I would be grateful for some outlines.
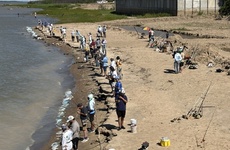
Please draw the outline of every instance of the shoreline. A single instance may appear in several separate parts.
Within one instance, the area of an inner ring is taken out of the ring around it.
[[[97,84],[97,80],[95,80],[94,75],[97,72],[93,71],[98,69],[96,66],[96,68],[90,64],[87,64],[83,62],[84,54],[84,52],[77,47],[61,40],[60,36],[50,37],[42,30],[38,28],[34,27],[36,32],[44,43],[50,45],[55,46],[60,48],[63,53],[63,55],[71,55],[75,61],[70,67],[70,73],[73,77],[75,81],[75,85],[74,85],[73,89],[71,89],[73,95],[73,99],[70,102],[70,104],[66,109],[63,119],[64,121],[70,115],[76,116],[76,118],[80,125],[81,127],[81,124],[76,112],[77,106],[76,108],[77,103],[81,103],[86,104],[87,100],[87,96],[89,93],[93,93],[96,98],[96,107],[103,108],[109,107],[103,103],[105,102],[99,100],[98,96],[100,92],[99,91],[99,87]],[[90,148],[99,146],[97,143],[98,138],[97,135],[89,135],[90,139],[87,143],[86,142],[83,146],[79,140],[79,149],[86,150]],[[48,150],[46,149],[51,149],[51,145],[55,142],[59,141],[56,134],[60,130],[56,127],[55,126],[52,132],[53,133],[49,139],[46,143],[41,149]],[[97,123],[96,128],[100,126],[107,117],[108,112],[101,111],[97,111],[97,113],[99,117],[97,117]],[[61,149],[60,145],[58,149]],[[79,134],[82,134],[82,130],[81,133]]]
[[[171,149],[179,149],[183,146],[183,149],[198,148],[195,144],[197,139],[201,139],[206,128],[206,124],[210,123],[210,116],[213,112],[213,109],[205,109],[203,119],[194,119],[190,118],[186,120],[178,117],[188,112],[192,107],[194,102],[202,93],[211,80],[216,81],[211,88],[209,95],[206,101],[206,105],[212,105],[218,110],[212,123],[212,127],[206,137],[206,147],[211,150],[219,147],[215,143],[217,141],[222,144],[221,149],[227,149],[229,137],[227,127],[229,123],[225,118],[229,116],[230,112],[228,110],[229,104],[226,98],[227,91],[225,91],[228,87],[225,83],[229,82],[229,78],[223,73],[216,74],[215,70],[223,62],[229,58],[229,53],[224,51],[219,51],[223,45],[229,46],[228,40],[215,38],[211,39],[202,39],[198,38],[190,39],[184,39],[176,33],[172,40],[176,46],[186,43],[190,51],[199,49],[199,53],[195,61],[199,63],[198,69],[192,70],[185,68],[182,73],[178,74],[168,73],[164,71],[168,69],[173,69],[173,60],[170,53],[160,53],[153,49],[146,47],[147,42],[147,38],[141,39],[137,38],[137,33],[123,30],[116,26],[116,24],[122,24],[118,21],[113,22],[103,22],[109,26],[108,45],[109,53],[109,57],[113,57],[119,55],[124,59],[124,79],[122,82],[128,94],[129,101],[127,111],[127,116],[125,120],[125,124],[127,129],[117,132],[117,136],[110,141],[109,144],[103,144],[103,148],[128,149],[136,149],[140,147],[142,142],[148,141],[153,149],[162,149],[158,143],[161,138],[166,136],[170,138],[172,142]],[[160,29],[165,30],[170,28],[174,22],[177,27],[180,20],[179,16],[177,19],[161,18],[154,23],[154,27]],[[73,24],[62,24],[70,30],[74,29],[86,30],[83,35],[90,31],[94,30],[97,26],[96,24],[87,23]],[[202,21],[209,24],[216,23],[219,25],[219,23],[225,24],[225,22],[216,22],[209,18],[198,18],[187,19],[182,18],[180,23],[184,25],[184,22],[190,21],[191,22]],[[104,125],[113,129],[117,124],[116,119],[116,115],[112,110]],[[136,119],[138,123],[138,132],[134,134],[130,133],[129,126],[129,119]],[[204,35],[213,35],[218,33],[219,29],[213,30],[199,30]],[[216,63],[214,67],[208,68],[206,64],[209,60]],[[96,76],[93,80],[98,80],[99,83],[104,83],[105,79]],[[150,18],[148,22],[141,22],[145,26],[151,26],[152,22]],[[92,141],[88,142],[80,145],[85,146],[91,145]],[[169,121],[176,117],[180,118],[175,122]],[[221,32],[227,32],[223,35],[228,36],[229,30]],[[196,34],[197,30],[191,30],[192,34]],[[220,123],[225,128],[219,129]],[[94,82],[96,88],[101,87]],[[137,21],[132,21],[136,24],[140,23]],[[171,23],[165,24],[165,20]],[[196,138],[193,137],[195,132]],[[128,19],[127,22],[132,23]],[[51,145],[47,145],[47,149]],[[198,143],[202,146],[204,144]]]

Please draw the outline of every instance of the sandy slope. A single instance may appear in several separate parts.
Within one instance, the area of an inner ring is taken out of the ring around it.
[[[122,83],[126,91],[129,101],[127,105],[127,115],[125,121],[126,129],[116,132],[119,135],[113,138],[111,142],[102,144],[105,149],[113,148],[117,150],[132,150],[140,148],[142,143],[147,140],[150,144],[149,149],[164,149],[157,144],[162,137],[168,137],[171,141],[171,146],[167,149],[178,150],[193,150],[197,149],[220,150],[227,150],[230,146],[229,142],[230,138],[230,112],[229,107],[230,105],[228,95],[230,94],[229,87],[229,77],[226,72],[216,73],[215,69],[221,66],[219,63],[224,61],[229,62],[229,54],[230,42],[229,44],[230,28],[229,21],[223,20],[217,21],[210,17],[203,17],[183,18],[179,17],[152,19],[134,19],[100,23],[108,26],[107,38],[108,46],[108,57],[114,57],[118,55],[124,60],[123,65],[123,70],[124,76]],[[197,34],[226,37],[224,38],[197,38],[183,39],[180,35],[176,35],[170,38],[174,46],[180,46],[184,42],[188,47],[187,53],[196,47],[199,52],[196,57],[198,64],[198,69],[193,70],[185,68],[181,74],[164,73],[165,69],[173,69],[173,60],[170,53],[159,53],[150,48],[146,47],[147,39],[138,39],[136,32],[125,31],[116,25],[139,25],[153,27],[156,29],[169,30],[182,28],[189,29],[186,32]],[[180,117],[188,112],[203,95],[206,91],[211,82],[211,86],[205,98],[203,106],[212,106],[203,108],[203,117],[200,119],[189,118],[188,120],[182,119],[171,123],[172,119]],[[70,38],[70,31],[78,29],[85,37],[90,31],[95,38],[98,23],[82,23],[78,24],[62,24],[67,30],[67,42],[71,43]],[[115,110],[113,110],[108,119],[104,124],[106,126],[117,126]],[[130,133],[129,123],[132,118],[137,119],[137,133]],[[215,62],[216,66],[209,69],[206,65],[209,60]],[[100,77],[95,77],[99,82],[106,81]],[[60,25],[55,25],[57,32]],[[82,149],[87,149],[81,143]],[[98,147],[90,149],[100,149],[99,145]],[[222,51],[223,48],[229,51]],[[99,73],[99,69],[94,71]],[[205,142],[201,143],[204,138]]]

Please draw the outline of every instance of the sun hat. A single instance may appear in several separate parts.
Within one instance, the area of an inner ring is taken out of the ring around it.
[[[74,119],[74,117],[72,116],[68,116],[67,122],[68,122]]]
[[[92,100],[94,98],[93,94],[89,94],[88,96],[88,100]]]

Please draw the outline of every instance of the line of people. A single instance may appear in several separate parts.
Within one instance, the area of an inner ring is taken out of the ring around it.
[[[126,104],[128,101],[125,91],[122,85],[121,80],[123,76],[122,71],[122,61],[119,55],[115,59],[110,57],[110,64],[106,52],[106,46],[107,42],[104,37],[101,42],[100,37],[96,36],[97,40],[95,42],[90,32],[87,37],[89,38],[84,50],[85,52],[85,60],[87,63],[90,59],[95,61],[92,65],[100,68],[100,74],[107,79],[111,87],[112,91],[111,91],[116,103],[116,112],[118,119],[118,125],[117,130],[125,129],[124,123],[124,119],[126,114]],[[77,103],[77,113],[80,117],[83,135],[80,138],[80,126],[76,119],[73,115],[68,116],[66,123],[62,125],[62,129],[63,133],[62,138],[62,150],[78,150],[78,145],[79,141],[83,142],[87,142],[89,139],[88,133],[95,133],[95,116],[96,112],[94,95],[91,92],[87,97],[88,100],[86,106],[82,103]],[[78,30],[78,35],[80,35],[79,41],[81,42],[83,36],[82,36]],[[90,124],[88,129],[88,120]],[[105,33],[101,34],[105,37]],[[71,34],[72,37],[75,34]]]
[[[94,117],[96,112],[95,105],[95,99],[93,94],[91,93],[86,97],[88,98],[88,102],[86,106],[85,107],[82,103],[78,103],[77,106],[77,113],[80,117],[81,125],[82,127],[83,137],[80,137],[80,126],[78,122],[75,117],[71,115],[69,116],[68,117],[66,123],[62,125],[62,139],[61,143],[62,147],[63,150],[78,150],[79,141],[83,142],[84,143],[88,141],[89,140],[88,133],[94,133],[95,131],[95,126]],[[88,120],[90,123],[90,128],[87,128]]]

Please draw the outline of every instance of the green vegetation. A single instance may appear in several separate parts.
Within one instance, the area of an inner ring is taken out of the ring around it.
[[[98,8],[98,10],[81,9],[79,4],[70,4],[64,3],[58,4],[52,4],[36,3],[32,2],[34,3],[29,3],[25,5],[20,5],[21,7],[40,8],[43,10],[36,13],[38,14],[47,15],[53,18],[60,20],[56,23],[70,23],[89,22],[95,22],[106,21],[122,19],[126,19],[131,16],[129,16],[121,14],[116,14],[114,10],[106,9],[106,8],[102,6]],[[155,17],[170,16],[167,14],[147,14],[143,15],[139,15],[137,16],[133,15],[132,17],[141,18],[150,18]]]
[[[224,5],[219,9],[219,13],[222,15],[230,15],[230,0],[225,0],[224,3]]]
[[[109,20],[124,19],[128,17],[124,15],[118,15],[112,12],[115,10],[105,10],[107,9],[93,10],[83,9],[79,8],[79,5],[71,4],[30,4],[32,3],[25,5],[21,5],[22,7],[41,8],[44,10],[37,12],[37,14],[48,15],[59,20],[58,23],[69,23],[88,22],[98,22],[107,20],[108,22]]]

